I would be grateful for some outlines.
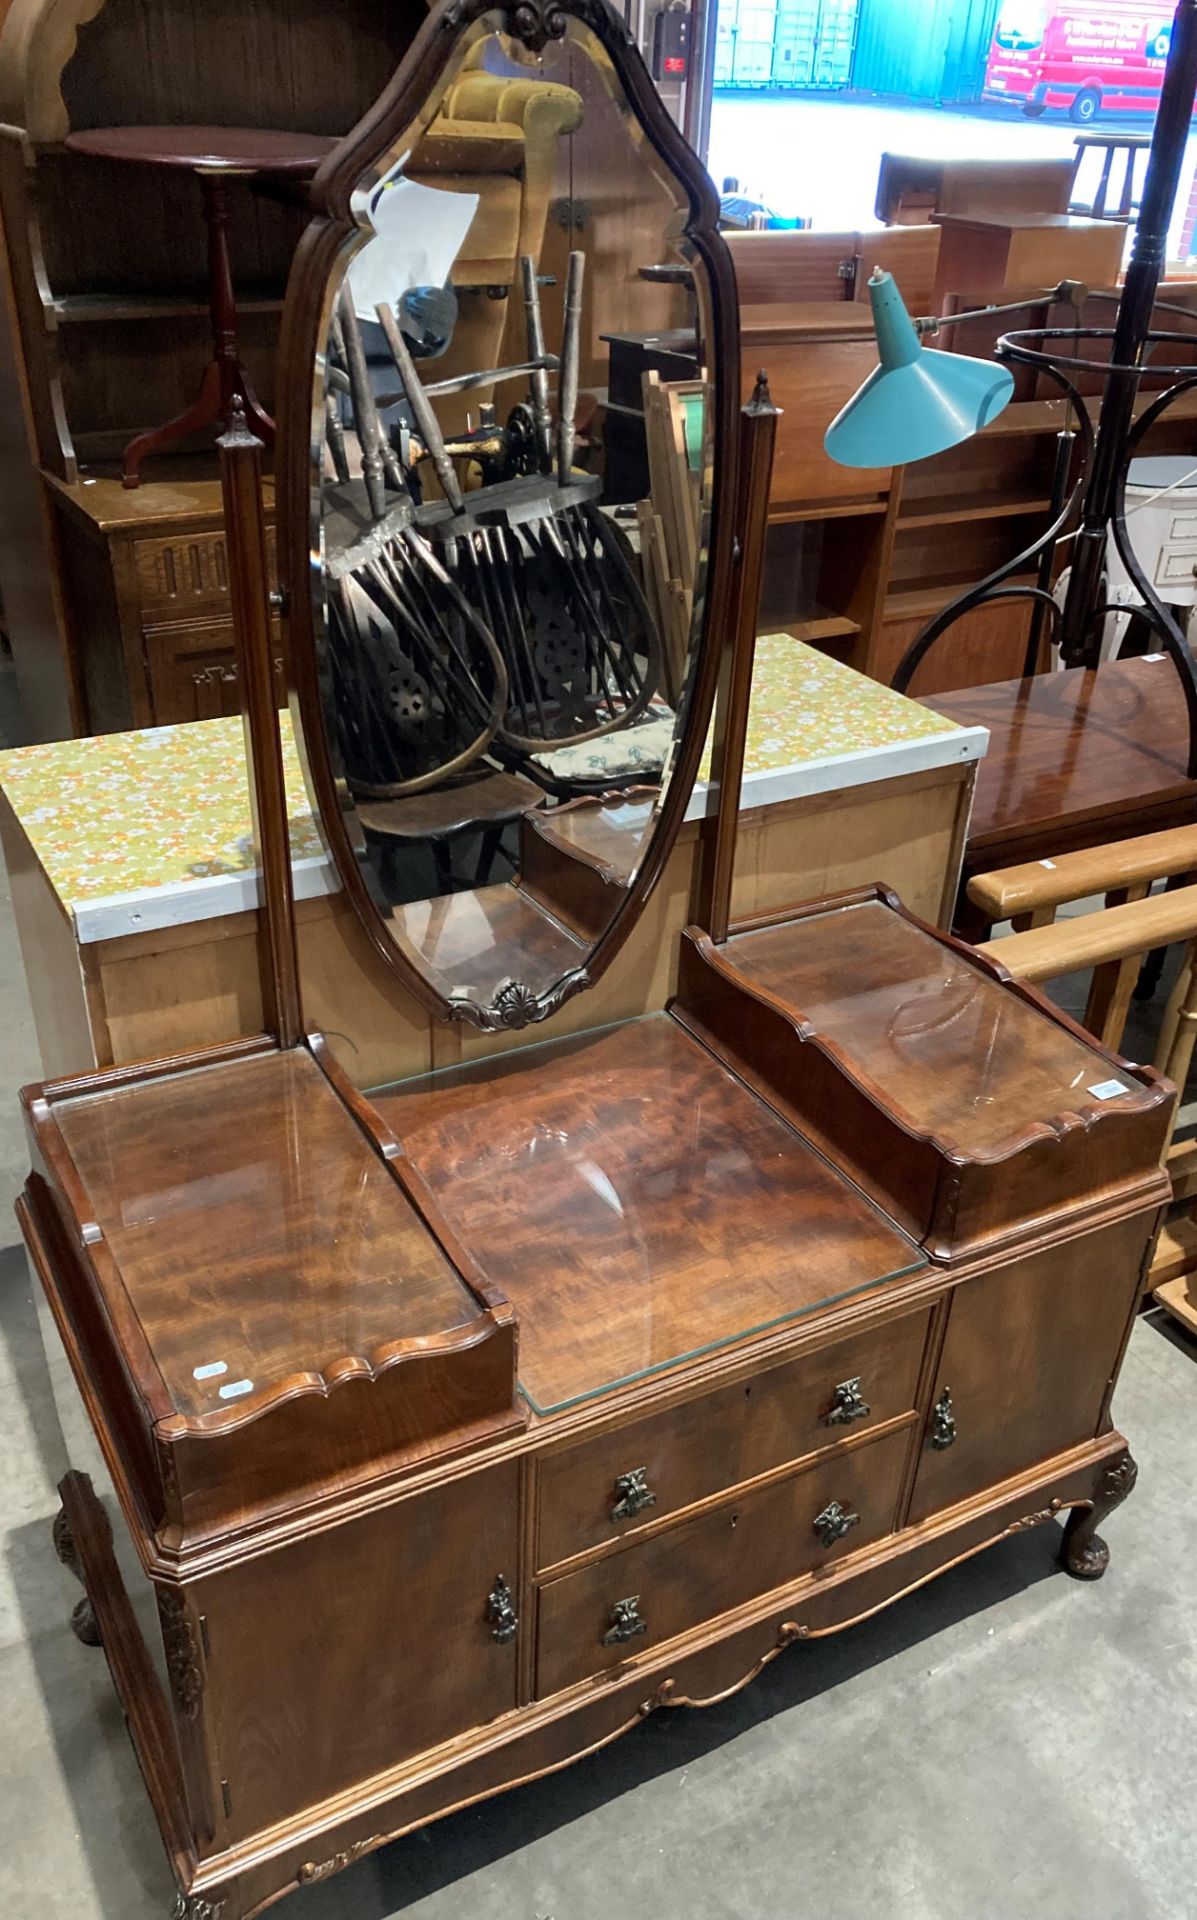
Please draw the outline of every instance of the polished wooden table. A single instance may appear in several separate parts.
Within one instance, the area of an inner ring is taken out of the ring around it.
[[[335,142],[329,138],[274,129],[184,126],[117,126],[70,133],[66,143],[71,150],[103,160],[190,172],[200,184],[208,243],[208,273],[213,352],[196,401],[175,419],[135,437],[124,450],[123,486],[137,488],[144,457],[213,423],[227,429],[234,397],[241,400],[250,429],[268,444],[274,439],[274,422],[259,404],[238,353],[236,307],[228,247],[228,208],[226,184],[230,178],[305,176],[313,173]]]
[[[982,935],[983,923],[963,892],[972,874],[1192,822],[1197,818],[1197,784],[1186,773],[1188,733],[1184,701],[1174,668],[1163,654],[1104,664],[1096,670],[1074,669],[927,697],[922,703],[961,724],[986,726],[991,736],[988,754],[980,766],[965,855],[956,928],[973,939]]]

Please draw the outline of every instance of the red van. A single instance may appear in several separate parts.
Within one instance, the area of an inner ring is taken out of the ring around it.
[[[1018,101],[1027,115],[1038,118],[1048,108],[1064,108],[1075,123],[1089,124],[1100,111],[1152,113],[1157,106],[1170,42],[1171,13],[1156,0],[1003,0],[988,61],[983,95],[984,99]]]

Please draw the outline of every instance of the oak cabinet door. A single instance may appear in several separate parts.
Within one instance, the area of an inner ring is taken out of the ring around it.
[[[1097,1432],[1138,1293],[1143,1262],[1157,1214],[1152,1209],[961,1283],[954,1293],[922,1446],[910,1518],[915,1522],[1092,1437]]]
[[[214,1765],[227,1788],[227,1837],[240,1838],[515,1707],[517,1635],[496,1641],[487,1600],[499,1574],[517,1595],[517,1467],[513,1462],[476,1473],[260,1555],[193,1587],[193,1606],[204,1615],[203,1710]]]

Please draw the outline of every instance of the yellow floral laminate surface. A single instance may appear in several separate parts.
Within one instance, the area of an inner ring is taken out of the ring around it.
[[[250,870],[254,867],[248,788],[241,721],[237,716],[14,749],[0,753],[0,784],[61,901],[67,906],[113,895]],[[289,723],[284,714],[283,748],[292,857],[318,856],[321,849]]]
[[[944,735],[960,730],[953,722],[783,632],[759,637],[757,642],[745,762],[745,775],[768,772],[807,762]],[[709,745],[700,768],[700,779],[710,777]]]
[[[0,753],[0,784],[61,901],[69,908],[117,894],[160,888],[252,869],[250,813],[240,718],[234,717],[21,748]],[[750,775],[960,731],[950,722],[785,634],[763,636],[758,642],[745,770]],[[317,857],[323,850],[308,802],[288,717],[283,715],[283,747],[292,858]]]

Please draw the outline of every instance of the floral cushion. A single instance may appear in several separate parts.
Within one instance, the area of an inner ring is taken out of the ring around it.
[[[628,726],[596,739],[534,755],[535,763],[555,780],[574,780],[592,782],[630,775],[654,776],[662,772],[673,741],[676,719],[674,712],[662,702],[654,702],[640,719]]]

